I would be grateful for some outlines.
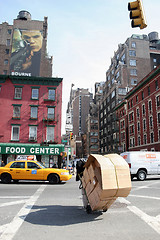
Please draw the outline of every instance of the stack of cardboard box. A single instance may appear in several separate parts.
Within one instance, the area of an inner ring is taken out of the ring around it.
[[[113,203],[118,197],[127,197],[130,192],[131,188],[131,181],[129,167],[125,160],[121,156],[117,154],[109,154],[104,156],[96,154],[92,154],[94,155],[90,155],[86,163],[85,164],[85,168],[83,174],[82,181],[82,185],[87,197],[92,210],[107,210]]]

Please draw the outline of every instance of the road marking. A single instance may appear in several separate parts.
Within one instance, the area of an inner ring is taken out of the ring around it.
[[[0,240],[12,240],[14,236],[18,230],[20,228],[26,217],[29,213],[31,209],[35,203],[38,199],[39,197],[46,187],[47,186],[43,185],[38,188],[38,189],[35,193],[35,194],[30,197],[26,202],[24,205],[17,214],[12,221],[12,222],[3,226],[4,227],[2,233],[0,237]],[[0,229],[1,231],[1,227]]]
[[[14,199],[18,198],[16,199],[23,198],[21,199],[25,198],[28,199],[26,198],[30,198],[30,196],[0,196],[0,199]]]
[[[160,198],[158,197],[147,196],[139,195],[135,195],[131,194],[128,196],[133,197],[146,198],[150,199],[159,200],[160,200]]]
[[[7,206],[20,204],[24,203],[28,200],[21,200],[17,201],[12,202],[14,201],[11,202],[7,202],[7,203],[0,204],[0,207],[6,207]]]
[[[133,185],[132,190],[132,191],[141,190],[139,189],[149,188],[149,187],[154,185],[159,183],[157,182],[153,182],[155,183],[151,183],[144,186],[134,187]]]
[[[149,216],[149,215],[145,213],[141,210],[135,206],[131,206],[131,203],[125,199],[124,198],[118,199],[121,203],[127,203],[127,201],[129,206],[126,207],[132,212],[139,217],[150,226],[159,234],[160,234],[160,215],[156,216],[157,217]]]

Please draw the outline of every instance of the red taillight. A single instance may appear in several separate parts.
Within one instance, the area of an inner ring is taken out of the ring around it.
[[[128,163],[129,167],[130,169],[131,167],[131,163]]]

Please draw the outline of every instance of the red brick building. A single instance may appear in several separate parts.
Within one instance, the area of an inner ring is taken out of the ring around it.
[[[31,154],[37,155],[37,159],[44,161],[49,167],[56,159],[58,162],[58,157],[64,148],[61,144],[61,117],[62,95],[62,78],[29,77],[19,77],[4,75],[0,75],[0,114],[1,118],[0,125],[0,160],[7,162],[16,158],[16,155]]]
[[[160,151],[160,66],[150,72],[146,77],[145,77],[129,92],[125,98],[125,100],[120,103],[116,108],[116,112],[118,116],[119,120],[119,131],[120,141],[119,148],[121,152],[126,151],[138,151],[142,150],[155,151]]]

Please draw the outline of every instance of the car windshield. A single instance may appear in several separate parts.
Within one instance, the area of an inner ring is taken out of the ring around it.
[[[42,163],[38,162],[37,164],[42,168],[46,168]]]

